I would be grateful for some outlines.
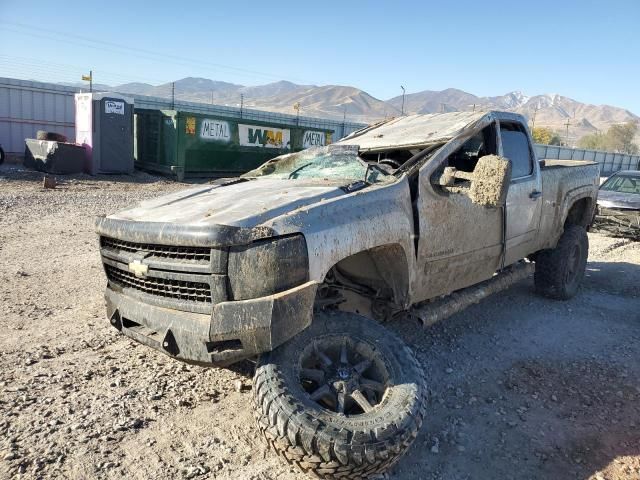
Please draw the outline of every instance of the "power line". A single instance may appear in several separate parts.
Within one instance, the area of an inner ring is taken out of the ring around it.
[[[14,66],[14,72],[16,67],[26,67],[26,72],[40,72],[47,73],[54,72],[62,74],[72,74],[77,76],[86,70],[86,66],[75,65],[56,63],[49,60],[42,60],[33,58],[12,56],[0,54],[0,60],[2,60],[3,66]],[[158,84],[167,82],[155,78],[132,75],[126,75],[105,70],[98,69],[94,71],[98,81],[102,83],[109,82],[109,79],[113,79],[118,83],[128,83],[134,80],[141,81],[147,83]]]
[[[98,40],[82,36],[44,28],[40,26],[32,26],[15,22],[4,21],[0,20],[0,24],[8,25],[15,28],[13,29],[4,27],[4,30],[24,35],[43,38],[86,47],[104,51],[115,51],[112,49],[117,49],[116,53],[142,58],[187,66],[192,66],[196,65],[201,69],[203,65],[215,68],[229,70],[242,74],[247,77],[258,76],[281,80],[282,76],[269,73],[246,69],[233,66],[215,63],[200,59],[195,59],[163,53],[115,43]],[[290,77],[290,80],[306,83],[314,83],[307,80]],[[65,40],[64,37],[70,38],[75,40]],[[23,31],[19,29],[25,29],[28,31]],[[57,38],[54,36],[59,36],[63,38]]]
[[[0,64],[4,65],[0,75],[18,78],[24,78],[37,81],[54,82],[61,84],[71,85],[78,88],[86,87],[80,80],[86,73],[87,67],[43,61],[0,54]],[[188,92],[177,93],[175,82],[167,82],[160,85],[152,86],[154,89],[151,95],[171,99],[173,105],[177,99],[200,102],[202,98],[198,95],[193,96]],[[119,90],[119,86],[110,81],[114,78],[119,78],[118,83],[128,83],[132,81],[130,77],[101,70],[93,70],[91,77],[93,82],[98,84],[101,89],[100,83],[106,88],[125,93],[132,93],[129,89]],[[142,77],[142,81],[159,83],[158,81]],[[211,103],[214,103],[214,90],[211,90]],[[241,111],[245,95],[241,92]]]

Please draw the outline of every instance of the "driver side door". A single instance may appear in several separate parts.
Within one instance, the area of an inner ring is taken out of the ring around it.
[[[417,241],[417,273],[413,290],[416,301],[422,301],[460,289],[490,278],[500,265],[503,248],[503,208],[491,208],[473,203],[469,195],[469,186],[463,183],[453,187],[442,187],[434,184],[434,176],[446,166],[454,166],[460,170],[472,172],[479,157],[498,153],[497,124],[493,122],[468,140],[460,147],[450,152],[440,152],[420,170],[418,182],[419,194],[414,206],[418,219],[419,235]]]

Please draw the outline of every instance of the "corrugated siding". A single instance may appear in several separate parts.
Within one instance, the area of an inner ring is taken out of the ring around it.
[[[81,90],[77,88],[61,86],[56,84],[5,78],[0,77],[0,143],[7,152],[20,153],[24,152],[24,138],[35,138],[36,130],[47,130],[65,134],[72,142],[75,138],[74,94]],[[365,126],[364,124],[301,116],[298,120],[295,115],[249,109],[242,109],[242,118],[240,108],[191,102],[177,101],[173,105],[170,99],[126,94],[135,99],[135,108],[174,109],[251,120],[277,123],[332,130],[334,141],[352,132]]]
[[[75,139],[73,95],[77,90],[53,84],[45,84],[38,82],[0,78],[0,141],[5,151],[15,153],[24,153],[24,138],[35,138],[37,130],[48,130],[64,134],[72,140]]]

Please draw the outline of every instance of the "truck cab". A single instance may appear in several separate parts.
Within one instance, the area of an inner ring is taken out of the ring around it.
[[[534,251],[542,208],[542,186],[540,170],[528,130],[517,116],[503,114],[487,118],[466,135],[448,144],[419,170],[419,194],[417,206],[420,229],[426,235],[418,240],[418,257],[425,260],[425,272],[422,276],[421,297],[429,298],[468,286],[489,278],[494,272],[523,258]],[[488,155],[497,155],[511,161],[511,177],[508,181],[506,205],[494,208],[474,202],[469,196],[470,181],[463,181],[451,187],[438,185],[435,177],[446,166],[473,174],[479,159]],[[434,237],[447,238],[446,242],[434,241]],[[448,275],[440,275],[443,270]]]

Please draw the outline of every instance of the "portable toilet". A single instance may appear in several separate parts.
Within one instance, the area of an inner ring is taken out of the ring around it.
[[[109,92],[104,93],[81,93],[75,94],[76,143],[85,145],[86,157],[85,171],[90,174],[103,173],[130,173],[134,171],[133,140],[133,124],[134,102],[132,98]]]

